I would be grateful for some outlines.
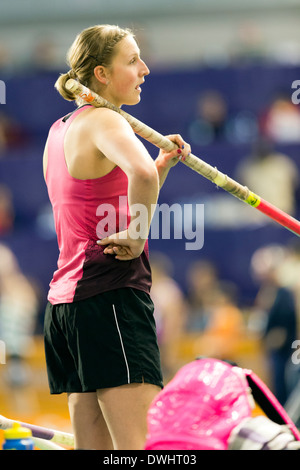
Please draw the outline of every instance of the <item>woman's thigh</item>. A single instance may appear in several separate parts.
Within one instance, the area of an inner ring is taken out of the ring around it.
[[[128,384],[113,388],[101,389],[97,391],[98,401],[108,428],[114,444],[114,448],[120,450],[140,450],[144,448],[147,431],[147,414],[150,404],[161,388],[151,383],[136,383]]]
[[[76,449],[112,450],[113,448],[112,441],[105,421],[97,399],[97,395],[95,391],[90,393],[72,393],[68,394],[68,402],[70,417],[74,434],[75,444]]]

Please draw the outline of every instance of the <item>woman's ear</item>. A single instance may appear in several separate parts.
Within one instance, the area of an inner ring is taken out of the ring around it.
[[[99,65],[94,68],[94,75],[98,81],[102,84],[106,85],[109,83],[107,70],[106,69],[104,66]]]

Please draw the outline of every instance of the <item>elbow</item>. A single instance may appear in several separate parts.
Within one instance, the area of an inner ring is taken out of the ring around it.
[[[159,182],[159,179],[157,170],[155,165],[153,164],[154,165],[150,165],[140,166],[141,167],[135,169],[135,176],[139,181],[139,182],[144,184],[147,186],[158,186]]]

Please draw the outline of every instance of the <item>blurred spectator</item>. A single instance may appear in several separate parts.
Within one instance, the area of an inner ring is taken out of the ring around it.
[[[197,260],[189,266],[187,273],[187,287],[188,291],[187,295],[188,307],[188,314],[186,328],[190,331],[202,331],[206,328],[210,315],[216,291],[218,290],[219,284],[217,269],[213,263],[207,260]]]
[[[198,99],[196,103],[195,117],[188,125],[187,133],[191,142],[197,145],[208,145],[219,142],[228,142],[236,144],[252,142],[257,136],[258,129],[256,116],[248,110],[241,110],[234,114],[229,112],[228,106],[225,98],[218,90],[206,90]]]
[[[39,306],[39,298],[33,283],[21,272],[17,259],[11,250],[5,244],[0,244],[0,339],[5,342],[6,352],[6,379],[11,387],[16,388],[24,386],[28,383],[28,369],[26,363],[26,358],[30,354],[32,346],[32,342],[35,329]]]
[[[237,288],[234,283],[221,281],[214,293],[210,314],[205,330],[201,335],[200,343],[201,349],[206,356],[216,358],[223,360],[230,360],[238,363],[238,349],[241,343],[245,338],[245,326],[243,313],[238,306],[237,301]]]
[[[182,364],[180,364],[180,359],[179,344],[185,330],[186,312],[186,303],[184,295],[180,287],[175,281],[172,276],[173,267],[170,258],[162,253],[151,253],[152,284],[151,295],[153,300],[155,309],[154,313],[157,327],[158,340],[160,349],[163,373],[165,381],[168,382],[174,375]]]
[[[295,237],[290,242],[288,245],[288,254],[287,258],[285,262],[281,267],[279,272],[281,284],[286,286],[292,290],[294,294],[296,303],[297,311],[297,338],[300,339],[300,242],[299,238]]]
[[[0,79],[3,79],[13,74],[14,69],[12,57],[12,53],[8,48],[6,44],[0,42]]]
[[[17,122],[14,118],[7,113],[2,111],[0,114],[0,157],[5,151],[10,150],[17,149],[21,149],[29,143],[29,136],[22,125]]]
[[[278,286],[279,272],[279,266],[282,266],[286,259],[287,253],[286,248],[281,245],[275,244],[271,244],[257,249],[252,256],[250,265],[251,273],[255,283],[258,287],[258,291],[254,303],[254,308],[255,318],[258,314],[261,318],[261,321],[258,321],[258,330],[264,330],[267,320],[267,312],[275,297]]]
[[[297,313],[294,293],[290,287],[286,283],[282,273],[286,273],[285,264],[288,259],[288,253],[286,249],[279,245],[270,245],[258,249],[253,255],[251,262],[252,273],[259,285],[259,290],[254,305],[251,322],[256,317],[261,317],[259,322],[255,322],[261,327],[256,329],[261,331],[260,332],[270,366],[271,380],[271,388],[281,404],[284,405],[290,392],[287,380],[287,369],[291,361],[292,350],[291,347],[293,342],[297,337]]]
[[[253,143],[257,139],[258,133],[258,126],[257,117],[254,113],[249,110],[239,110],[230,120],[226,128],[226,135],[228,143],[237,144],[242,144]]]
[[[39,73],[41,72],[57,70],[61,64],[59,63],[58,54],[58,49],[52,38],[40,37],[36,39],[36,40],[33,46],[30,66],[34,71]]]
[[[289,94],[279,93],[274,99],[270,105],[262,114],[260,118],[260,130],[262,135],[267,138],[276,143],[300,143],[300,108],[292,102],[290,92]]]
[[[6,235],[12,230],[14,225],[15,213],[13,203],[13,196],[11,191],[5,184],[0,184],[0,236]]]
[[[257,24],[249,21],[240,24],[237,30],[237,34],[235,38],[233,46],[231,48],[231,59],[233,63],[244,64],[254,63],[261,62],[265,60],[265,44],[264,44],[261,31]]]
[[[300,335],[300,243],[299,238],[296,237],[291,239],[290,243],[286,247],[287,252],[285,261],[281,265],[278,275],[280,284],[285,287],[291,290],[294,296],[297,320],[297,338],[299,341]],[[292,391],[298,382],[298,388],[300,385],[300,364],[295,364],[291,360],[287,368],[286,375],[287,384],[289,394]],[[300,419],[300,411],[299,413],[299,421]]]
[[[214,142],[224,140],[226,133],[226,126],[228,118],[228,112],[226,100],[224,98],[221,93],[215,90],[207,90],[197,99],[195,112],[195,116],[188,126],[188,139],[192,144],[201,145],[208,145]]]
[[[257,141],[253,148],[252,154],[241,161],[237,168],[237,179],[240,183],[245,185],[252,191],[264,199],[278,208],[291,215],[295,214],[296,210],[296,192],[299,185],[299,174],[297,166],[289,156],[275,151],[268,140],[262,138]],[[261,214],[261,218],[267,223],[269,219]],[[260,214],[255,211],[255,218],[258,219]]]

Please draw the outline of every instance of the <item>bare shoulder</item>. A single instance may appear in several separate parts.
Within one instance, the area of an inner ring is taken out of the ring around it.
[[[122,115],[117,112],[107,108],[92,108],[87,116],[88,125],[92,127],[89,128],[94,129],[95,127],[97,131],[102,130],[102,131],[111,130],[123,130],[133,132],[131,126]]]

